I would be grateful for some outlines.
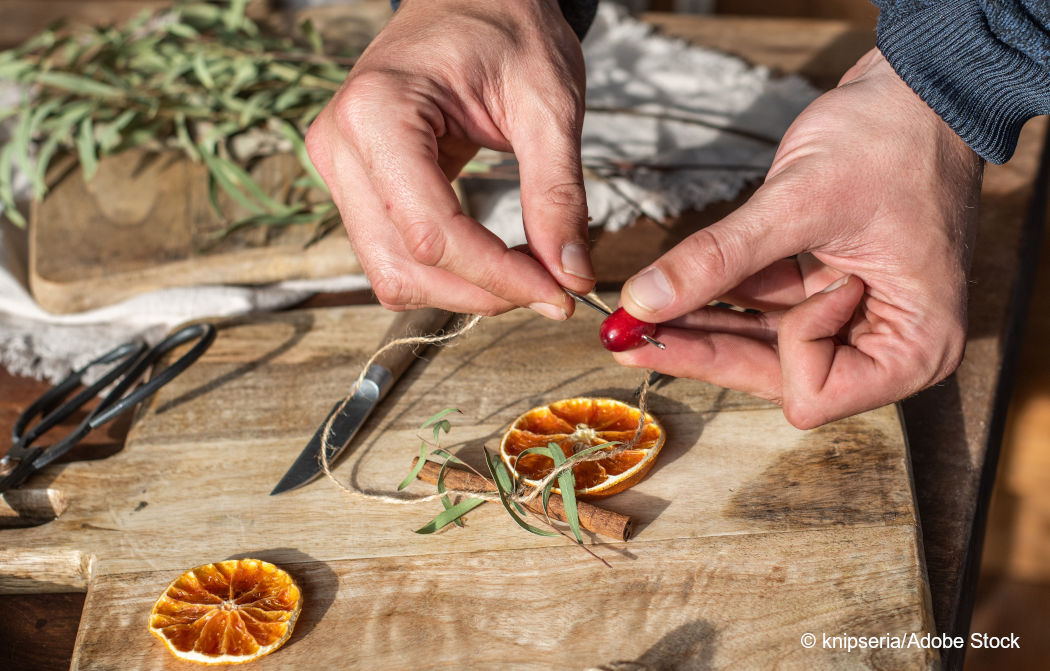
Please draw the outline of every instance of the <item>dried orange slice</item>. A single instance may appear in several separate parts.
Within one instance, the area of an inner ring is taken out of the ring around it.
[[[505,465],[531,485],[535,485],[553,470],[554,464],[550,457],[537,454],[517,455],[529,448],[556,443],[567,458],[584,448],[612,441],[629,442],[634,437],[641,415],[641,410],[616,400],[603,398],[571,398],[533,408],[516,419],[503,436],[500,445],[500,455]],[[651,468],[665,441],[665,432],[659,422],[650,414],[646,413],[646,422],[638,442],[633,448],[605,459],[581,462],[573,466],[576,496],[580,498],[601,498],[621,492],[639,482]]]
[[[232,664],[252,661],[281,647],[290,637],[302,605],[302,593],[290,575],[273,564],[255,559],[237,559],[199,566],[182,574],[170,584],[154,605],[150,615],[149,631],[164,641],[169,650],[179,659],[204,664]]]

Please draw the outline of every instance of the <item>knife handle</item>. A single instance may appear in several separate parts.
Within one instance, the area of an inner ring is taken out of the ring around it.
[[[445,310],[434,308],[422,308],[402,312],[397,314],[384,336],[380,348],[393,340],[408,336],[432,335],[448,323],[454,313]],[[401,375],[415,359],[420,347],[401,346],[384,352],[377,357],[373,364],[382,366],[388,370],[394,380],[398,379]]]

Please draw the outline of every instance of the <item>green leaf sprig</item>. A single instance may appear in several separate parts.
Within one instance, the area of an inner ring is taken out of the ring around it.
[[[546,481],[539,492],[546,519],[538,519],[548,530],[525,521],[530,514],[520,502],[522,487],[516,474],[511,472],[498,456],[483,448],[485,461],[490,480],[496,484],[496,496],[507,513],[518,526],[530,533],[543,536],[566,535],[552,522],[549,511],[549,498],[556,483],[559,488],[568,525],[576,544],[601,561],[607,563],[584,546],[581,531],[575,491],[575,478],[571,467],[564,467],[569,461],[556,443],[551,442],[547,446],[533,447],[522,452],[520,456],[531,452],[552,458],[557,476]],[[433,457],[443,460],[436,484],[439,494],[447,491],[444,480],[449,464],[458,464],[483,477],[481,473],[440,446],[440,435],[449,433],[452,427],[447,415],[462,412],[455,408],[447,408],[432,416],[419,427],[421,431],[429,429],[432,433],[432,440],[421,439],[419,454],[410,472],[398,486],[398,490],[403,490],[417,477],[427,459]],[[415,532],[421,534],[433,533],[451,524],[463,526],[462,517],[488,500],[480,497],[468,497],[454,504],[446,493],[441,499],[444,510]],[[617,444],[613,442],[589,447],[575,454],[573,462],[593,453]]]
[[[0,80],[13,82],[26,91],[19,103],[0,111],[0,120],[13,117],[12,137],[0,153],[0,202],[13,222],[26,225],[15,206],[12,182],[15,167],[29,176],[35,200],[46,196],[48,169],[55,157],[64,151],[77,155],[86,181],[93,177],[101,157],[132,148],[176,148],[207,167],[211,204],[227,227],[224,233],[247,226],[280,226],[312,223],[330,230],[339,220],[330,199],[306,198],[310,190],[328,191],[308,158],[304,141],[305,131],[343,81],[354,57],[327,55],[317,30],[307,21],[294,39],[269,33],[245,14],[246,0],[224,0],[221,4],[184,1],[163,12],[143,12],[121,26],[65,28],[56,25],[15,48],[0,53]],[[246,133],[261,131],[279,140],[299,158],[303,175],[285,197],[265,193],[231,148],[232,141]],[[222,191],[248,215],[237,219],[224,213],[217,196]]]

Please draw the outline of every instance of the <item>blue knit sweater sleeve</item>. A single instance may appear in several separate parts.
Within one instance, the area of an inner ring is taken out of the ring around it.
[[[592,23],[597,11],[598,0],[558,0],[561,11],[567,22],[581,41]],[[401,0],[391,0],[391,6],[396,11],[400,4]]]
[[[1050,113],[1050,3],[1045,0],[873,0],[880,8],[877,45],[898,74],[977,153],[993,163],[1003,163],[1012,156],[1023,124],[1034,116]]]

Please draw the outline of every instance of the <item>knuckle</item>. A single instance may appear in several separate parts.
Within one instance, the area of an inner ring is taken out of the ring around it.
[[[828,421],[828,418],[817,412],[810,406],[796,399],[790,398],[784,398],[782,405],[782,410],[786,420],[794,427],[801,430],[809,430],[820,426]]]
[[[558,206],[578,208],[586,205],[586,199],[583,182],[568,182],[566,183],[556,184],[547,188],[544,193],[546,203]]]
[[[405,275],[393,268],[385,268],[374,273],[370,278],[373,292],[380,303],[389,309],[401,310],[408,306],[419,302],[415,291],[409,284]]]
[[[573,124],[567,127],[574,133],[567,136],[565,140],[571,140],[580,122],[584,107],[584,102],[581,95],[571,88],[559,87],[547,87],[551,92],[544,101],[544,109],[546,116],[560,123],[553,128],[564,127],[565,120],[573,120]]]
[[[304,141],[308,154],[311,158],[315,158],[320,153],[323,143],[322,136],[324,133],[322,117],[319,116],[310,124],[304,137]]]
[[[413,259],[426,266],[440,266],[445,256],[447,242],[443,231],[437,226],[429,222],[419,221],[407,225],[403,233],[403,238],[405,245]]]
[[[472,283],[498,296],[502,297],[506,293],[507,285],[507,266],[501,262],[495,265],[483,266],[478,265],[473,268],[475,274],[471,277]]]
[[[698,231],[689,238],[690,245],[688,257],[690,263],[696,272],[709,276],[724,277],[730,269],[730,255],[728,247],[722,236],[717,235],[706,228]]]
[[[390,88],[385,74],[376,72],[366,72],[348,80],[333,102],[335,125],[340,134],[353,142],[359,138],[362,129],[370,127],[369,119],[373,119],[381,92]]]
[[[966,342],[966,329],[964,325],[954,321],[945,331],[942,337],[942,346],[938,357],[929,364],[929,377],[927,386],[937,383],[952,373],[961,364],[965,350]]]

